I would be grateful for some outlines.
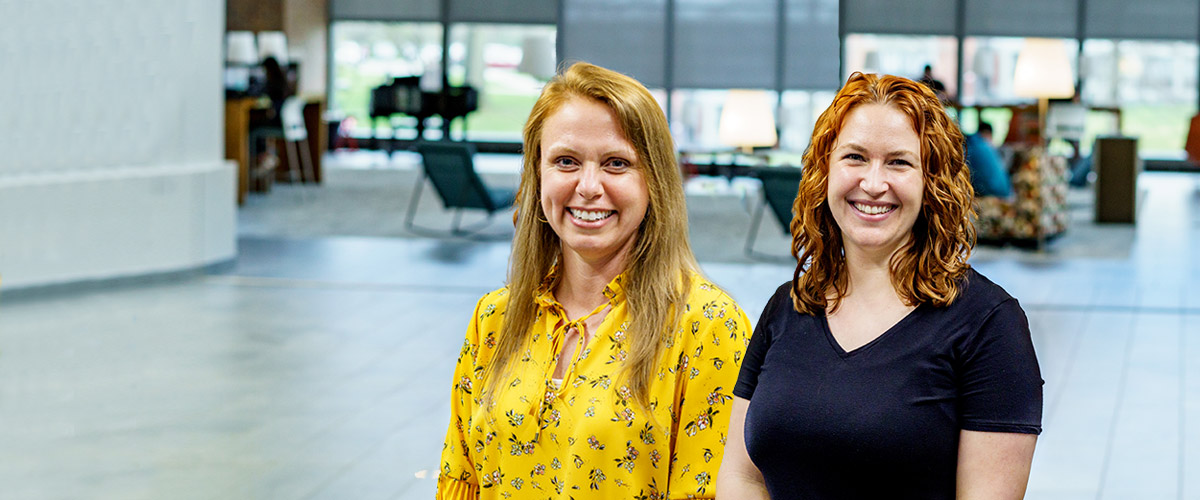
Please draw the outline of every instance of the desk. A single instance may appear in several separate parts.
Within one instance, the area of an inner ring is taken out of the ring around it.
[[[257,105],[257,98],[234,98],[225,100],[225,158],[236,161],[238,166],[237,187],[237,201],[239,205],[244,204],[248,190],[250,177],[249,164],[249,114]]]
[[[237,199],[239,205],[244,204],[247,193],[251,190],[250,152],[250,116],[253,111],[266,108],[265,104],[258,98],[243,97],[227,99],[225,103],[225,158],[236,161],[238,165],[238,176]],[[324,105],[322,99],[309,99],[304,108],[304,115],[309,139],[308,144],[311,154],[314,179],[301,178],[303,182],[321,182],[321,159],[326,148],[326,137],[321,118]],[[288,159],[286,154],[280,154],[280,166],[275,173],[281,179],[287,180]],[[270,184],[260,187],[255,191],[266,191]],[[281,143],[277,151],[286,151]]]

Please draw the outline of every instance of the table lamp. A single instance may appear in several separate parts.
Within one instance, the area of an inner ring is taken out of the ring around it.
[[[522,56],[517,68],[518,71],[528,74],[542,81],[549,81],[556,73],[556,64],[554,40],[550,36],[540,35],[530,35],[523,38],[522,43]]]
[[[1074,96],[1074,81],[1067,53],[1067,46],[1064,41],[1055,39],[1026,38],[1018,55],[1014,75],[1014,94],[1019,97],[1030,97],[1038,99],[1038,133],[1040,146],[1046,144],[1046,115],[1049,98],[1069,98]]]
[[[735,89],[728,92],[719,120],[718,129],[718,137],[721,143],[740,148],[746,154],[751,154],[754,147],[769,147],[777,144],[775,121],[770,98],[767,92],[756,90],[739,90]]]
[[[279,64],[286,67],[289,62],[286,36],[283,32],[277,31],[265,31],[257,33],[257,41],[260,60],[264,60],[268,57],[274,57]]]
[[[257,47],[254,33],[249,31],[231,31],[226,34],[226,63],[232,65],[242,65],[246,66],[255,65],[259,63]]]

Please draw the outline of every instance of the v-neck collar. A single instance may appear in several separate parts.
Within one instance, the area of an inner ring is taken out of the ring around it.
[[[849,351],[846,351],[833,335],[828,322],[828,315],[822,314],[817,318],[825,337],[833,351],[840,357],[844,359],[848,359],[868,350],[908,324],[916,320],[918,313],[924,310],[926,304],[919,304],[912,310],[886,330],[884,332],[865,344]]]

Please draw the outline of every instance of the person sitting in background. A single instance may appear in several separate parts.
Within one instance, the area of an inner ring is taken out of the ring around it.
[[[275,58],[268,56],[261,63],[265,78],[263,92],[269,101],[269,106],[251,110],[249,118],[252,139],[255,143],[254,149],[257,153],[257,158],[253,158],[254,162],[252,177],[259,178],[268,175],[278,166],[279,162],[274,140],[268,138],[282,136],[283,124],[280,116],[283,103],[292,94],[290,85],[283,67]]]
[[[999,154],[992,142],[992,136],[993,128],[989,123],[980,121],[977,133],[966,137],[966,158],[971,174],[971,182],[975,190],[976,196],[987,196],[1008,197],[1012,195],[1012,187],[1006,170]]]

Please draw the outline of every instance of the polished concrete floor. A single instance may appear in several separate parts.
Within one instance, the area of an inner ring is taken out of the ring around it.
[[[0,297],[0,499],[431,499],[448,413],[449,378],[471,308],[480,294],[503,284],[508,243],[388,238],[290,239],[245,236],[233,266],[196,275],[131,284]],[[1200,499],[1200,285],[1200,176],[1143,173],[1140,220],[1125,258],[1067,260],[1050,253],[1007,253],[974,260],[975,266],[1020,299],[1030,318],[1046,384],[1045,431],[1038,442],[1028,499]],[[755,319],[769,295],[792,271],[781,264],[706,263],[703,270],[732,293]]]

